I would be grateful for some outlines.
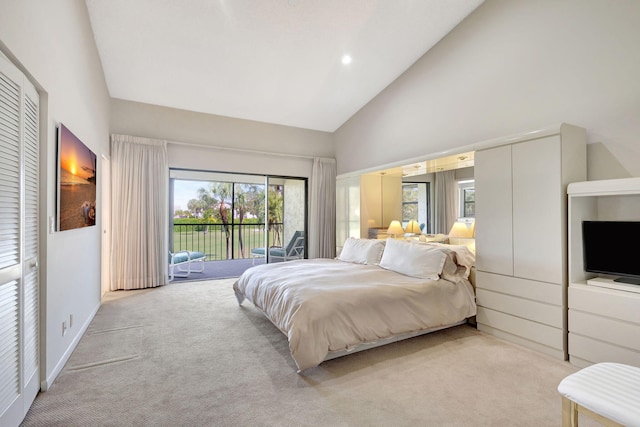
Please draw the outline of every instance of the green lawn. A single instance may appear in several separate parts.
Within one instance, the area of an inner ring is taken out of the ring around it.
[[[195,231],[198,227],[202,230],[204,226],[193,227],[182,225],[174,225],[173,242],[173,251],[175,252],[187,250],[205,252],[208,260],[217,260],[250,258],[250,252],[252,248],[256,248],[265,247],[264,240],[263,226],[244,226],[242,234],[244,245],[244,257],[240,249],[239,226],[230,227],[232,236],[229,240],[230,252],[232,246],[233,250],[232,256],[227,257],[227,240],[221,225],[212,225],[207,227],[209,231]],[[273,244],[274,232],[270,232],[271,236],[269,241]]]

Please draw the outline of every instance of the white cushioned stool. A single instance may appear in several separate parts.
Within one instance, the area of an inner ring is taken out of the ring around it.
[[[562,397],[562,412],[563,426],[578,427],[578,413],[581,412],[606,426],[640,427],[640,368],[617,363],[597,363],[564,378],[558,386],[558,390]]]

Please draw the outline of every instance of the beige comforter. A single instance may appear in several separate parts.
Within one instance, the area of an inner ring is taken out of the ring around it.
[[[473,288],[465,278],[453,283],[442,279],[437,281],[413,278],[371,265],[354,264],[332,259],[313,259],[261,265],[248,269],[233,285],[236,296],[240,304],[247,299],[260,309],[288,338],[292,356],[300,371],[322,363],[329,351],[349,350],[363,343],[369,343],[401,334],[450,325],[475,315],[476,309]]]

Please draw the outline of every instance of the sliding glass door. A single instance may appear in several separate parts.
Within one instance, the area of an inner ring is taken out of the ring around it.
[[[170,169],[170,198],[171,202],[169,244],[172,252],[187,251],[204,252],[208,261],[253,258],[260,262],[273,262],[306,257],[307,193],[307,180],[303,178],[273,177],[258,175],[223,173],[176,169]]]

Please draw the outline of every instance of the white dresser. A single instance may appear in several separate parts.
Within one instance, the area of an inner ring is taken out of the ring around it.
[[[567,279],[567,207],[566,190],[569,182],[586,180],[586,133],[584,129],[565,124],[556,127],[481,143],[475,155],[476,228],[478,329],[485,332],[562,359],[567,359],[567,305],[566,301]]]

